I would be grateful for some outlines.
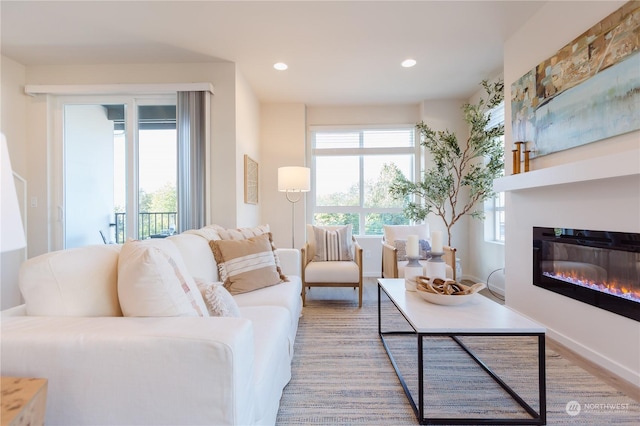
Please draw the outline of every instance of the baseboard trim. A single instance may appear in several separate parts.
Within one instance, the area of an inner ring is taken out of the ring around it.
[[[636,395],[628,395],[636,399],[640,398],[640,372],[635,372],[611,359],[556,331],[548,328],[546,333],[548,338],[570,351],[577,357],[581,358],[586,362],[603,369],[615,377],[619,381],[628,383],[629,386],[636,389]]]

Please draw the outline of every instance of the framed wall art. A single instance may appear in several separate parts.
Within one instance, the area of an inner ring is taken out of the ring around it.
[[[640,3],[630,1],[532,69],[513,84],[511,90],[513,140],[531,142],[532,157],[545,155],[601,140],[640,129],[640,47],[637,34],[640,30]]]
[[[244,202],[248,204],[258,204],[259,182],[259,166],[257,162],[252,159],[247,155],[244,155]]]

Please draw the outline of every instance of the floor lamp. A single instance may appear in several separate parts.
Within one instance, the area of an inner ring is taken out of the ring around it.
[[[305,167],[294,166],[278,167],[278,191],[286,193],[286,197],[292,206],[292,248],[295,248],[295,205],[302,197],[302,192],[310,192],[310,169]]]

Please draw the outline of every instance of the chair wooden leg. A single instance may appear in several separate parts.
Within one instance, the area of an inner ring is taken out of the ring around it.
[[[302,295],[303,307],[306,306],[306,289],[305,285],[303,285],[301,295]]]

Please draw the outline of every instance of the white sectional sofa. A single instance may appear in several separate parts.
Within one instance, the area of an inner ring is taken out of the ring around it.
[[[116,244],[58,251],[30,259],[21,266],[20,285],[26,304],[2,312],[1,356],[1,372],[3,376],[48,378],[46,425],[242,425],[275,423],[282,391],[290,379],[294,341],[302,308],[299,251],[291,249],[276,249],[281,268],[289,281],[233,296],[241,317],[206,317],[184,316],[146,317],[122,316],[118,296],[118,264],[122,248]],[[208,241],[218,238],[215,230],[209,227],[170,237],[162,242],[177,248],[190,275],[206,282],[219,281],[218,268]]]

